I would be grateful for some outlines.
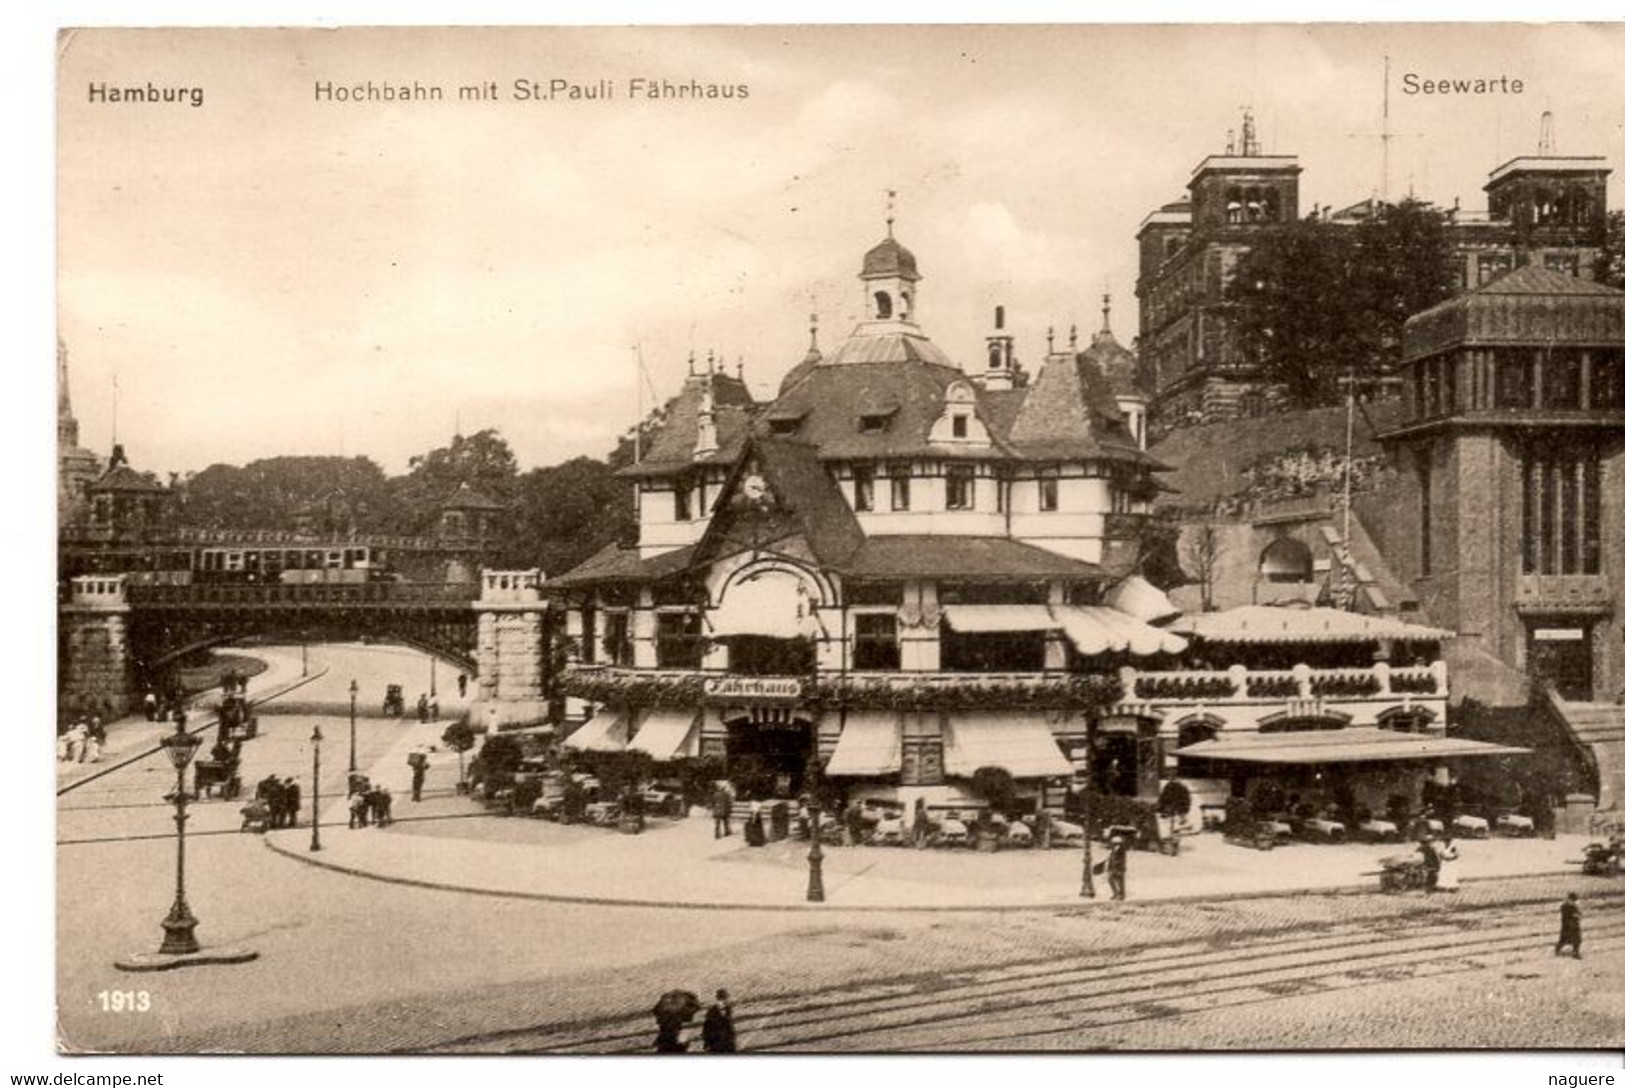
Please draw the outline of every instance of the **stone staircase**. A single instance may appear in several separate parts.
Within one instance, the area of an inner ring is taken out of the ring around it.
[[[1546,694],[1552,709],[1563,724],[1577,746],[1588,753],[1598,780],[1598,807],[1604,809],[1625,806],[1625,706],[1610,703],[1569,701],[1548,690]]]

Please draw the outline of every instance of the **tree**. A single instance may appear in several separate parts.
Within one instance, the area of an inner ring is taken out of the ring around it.
[[[1189,572],[1193,581],[1200,586],[1202,612],[1213,610],[1213,597],[1217,571],[1225,549],[1219,527],[1211,520],[1187,526],[1181,542],[1180,555],[1182,564]]]
[[[518,473],[516,458],[505,439],[494,429],[484,429],[470,436],[456,435],[450,444],[410,458],[406,475],[390,479],[389,495],[392,508],[392,531],[409,534],[424,533],[433,528],[447,499],[463,484],[487,497],[503,503],[511,502]]]
[[[514,486],[514,497],[501,542],[502,561],[522,567],[536,566],[551,574],[566,572],[612,541],[629,537],[634,525],[630,482],[614,478],[610,465],[594,459],[578,457],[558,465],[530,470],[518,478]]]
[[[449,724],[442,734],[442,742],[457,752],[459,757],[459,771],[458,792],[466,792],[466,774],[464,760],[465,753],[475,745],[475,734],[466,717],[461,717]]]
[[[1597,282],[1617,288],[1625,289],[1625,210],[1615,210],[1607,213],[1604,244],[1595,264],[1594,275]]]
[[[1453,260],[1444,214],[1426,204],[1411,200],[1378,207],[1376,213],[1353,228],[1317,218],[1291,223],[1263,237],[1238,260],[1224,297],[1232,306],[1238,346],[1246,363],[1257,368],[1266,380],[1282,384],[1292,405],[1309,408],[1339,402],[1339,380],[1348,374],[1367,379],[1391,373],[1397,365],[1404,322],[1409,317],[1448,298],[1454,288]]]
[[[340,533],[373,529],[384,517],[388,482],[381,468],[367,457],[285,456],[254,461],[242,467],[219,463],[189,477],[181,486],[177,518],[181,526],[240,530],[288,528],[297,513],[312,513],[321,531]]]

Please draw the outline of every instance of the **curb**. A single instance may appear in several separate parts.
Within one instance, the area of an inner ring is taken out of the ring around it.
[[[1105,908],[1112,900],[1100,899],[1038,904],[934,905],[854,905],[797,903],[775,904],[752,904],[718,901],[677,901],[519,891],[475,887],[432,880],[386,875],[312,856],[309,852],[284,849],[268,836],[262,840],[264,847],[286,858],[345,875],[392,885],[512,900],[650,909],[824,914],[833,913],[994,913],[1055,912]],[[1230,901],[1301,897],[1305,895],[1339,895],[1382,894],[1372,883],[1270,890],[1188,894],[1131,901],[1134,906],[1191,902],[1210,903]],[[1463,878],[1462,884],[1529,880],[1576,874],[1564,869],[1503,876]]]
[[[59,787],[55,796],[60,797],[80,787],[156,754],[162,750],[158,747],[152,747],[107,765],[100,770],[83,778]],[[323,667],[320,671],[297,681],[250,704],[251,710],[281,697],[321,678],[328,673],[330,667]],[[218,713],[187,731],[188,735],[197,735],[218,724]]]

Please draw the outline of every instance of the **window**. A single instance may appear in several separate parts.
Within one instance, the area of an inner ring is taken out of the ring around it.
[[[1591,399],[1590,407],[1603,410],[1625,410],[1625,351],[1595,351],[1591,353],[1592,362]]]
[[[975,481],[974,468],[970,466],[957,465],[947,468],[947,509],[952,510],[970,510],[975,508]]]
[[[1543,259],[1543,264],[1546,269],[1571,276],[1579,276],[1579,255],[1570,253],[1564,254],[1555,254],[1547,253]]]
[[[1542,406],[1546,408],[1563,409],[1580,409],[1580,357],[1576,350],[1553,350],[1546,356],[1542,370],[1543,397]]]
[[[664,668],[699,668],[703,662],[704,640],[701,629],[702,619],[697,613],[684,613],[666,612],[657,614],[656,638],[657,666]]]
[[[1527,574],[1567,575],[1600,573],[1600,465],[1596,446],[1564,445],[1533,443],[1526,448],[1523,485],[1523,571]]]
[[[1283,537],[1274,541],[1263,550],[1260,559],[1260,570],[1266,581],[1273,583],[1299,583],[1313,580],[1313,557],[1307,545],[1291,537]]]
[[[880,433],[885,431],[890,418],[890,413],[867,413],[860,415],[858,427],[860,433]]]
[[[891,510],[896,511],[907,511],[910,507],[910,472],[909,465],[905,463],[892,463],[887,469],[890,483]]]
[[[692,489],[687,483],[676,483],[673,490],[674,500],[674,516],[676,521],[690,521],[693,516],[691,500],[692,496]]]
[[[944,782],[943,742],[940,720],[933,717],[907,715],[904,719],[902,742],[901,784],[913,786],[940,785]]]
[[[604,635],[605,655],[609,664],[617,666],[631,666],[633,662],[633,655],[629,615],[624,612],[605,612]]]
[[[1527,408],[1532,406],[1533,360],[1531,353],[1508,350],[1497,351],[1495,359],[1496,381],[1496,408]]]
[[[897,670],[900,666],[900,649],[898,639],[897,618],[894,614],[869,613],[854,615],[853,668],[860,670]]]
[[[881,320],[889,320],[892,315],[892,303],[889,294],[883,291],[878,291],[874,296],[876,317]]]
[[[962,439],[968,437],[968,415],[957,413],[952,416],[951,423],[951,431],[952,437]]]
[[[1037,481],[1039,510],[1045,512],[1052,512],[1058,510],[1058,472],[1054,469],[1040,470]]]
[[[869,465],[854,465],[852,469],[853,483],[853,509],[859,512],[868,512],[874,509],[874,468]]]

